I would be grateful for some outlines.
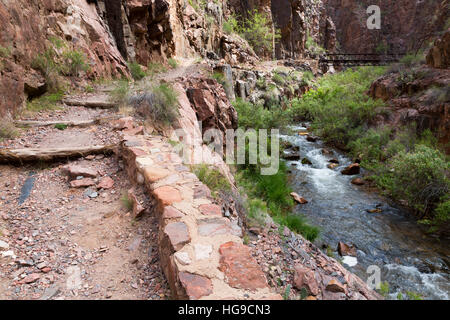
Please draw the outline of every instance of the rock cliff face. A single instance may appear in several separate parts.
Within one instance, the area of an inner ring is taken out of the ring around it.
[[[0,72],[0,116],[17,112],[22,106],[27,96],[32,95],[37,91],[45,90],[45,80],[39,73],[31,68],[32,63],[37,54],[44,52],[52,36],[64,39],[85,54],[91,67],[89,76],[95,77],[128,74],[125,62],[116,46],[104,22],[98,15],[94,5],[82,0],[20,0],[16,1],[0,1],[0,45],[2,49]]]
[[[275,56],[277,59],[300,58],[305,54],[305,47],[308,36],[328,50],[333,51],[335,47],[336,35],[334,23],[330,17],[328,16],[322,1],[303,0],[228,0],[228,7],[230,12],[246,18],[248,17],[248,13],[256,9],[260,12],[265,13],[269,19],[273,22],[273,27],[280,31],[281,39],[275,43]]]
[[[383,99],[390,107],[388,113],[378,117],[375,121],[378,125],[385,123],[397,126],[415,122],[419,131],[430,129],[436,134],[442,144],[446,149],[446,153],[450,154],[449,140],[450,142],[450,90],[448,89],[450,85],[450,77],[449,62],[450,48],[449,43],[450,31],[447,31],[442,38],[437,39],[434,46],[430,50],[427,56],[427,65],[423,65],[415,67],[394,71],[376,80],[372,85],[370,91],[370,95],[375,98]]]
[[[423,46],[425,41],[434,37],[436,32],[442,30],[448,16],[449,5],[448,1],[436,0],[417,1],[405,0],[323,0],[327,13],[333,20],[336,26],[341,52],[352,53],[380,53],[385,51],[399,53],[416,50]],[[381,10],[381,30],[368,30],[366,23],[369,16],[366,11],[370,5],[378,5]]]

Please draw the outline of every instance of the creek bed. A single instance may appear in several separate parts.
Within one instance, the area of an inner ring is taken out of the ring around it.
[[[378,194],[365,191],[362,187],[352,185],[351,180],[356,176],[345,176],[339,172],[352,162],[342,153],[326,146],[320,141],[308,142],[305,135],[284,135],[280,138],[287,141],[300,148],[301,159],[306,157],[313,164],[304,164],[300,161],[289,161],[288,166],[291,171],[290,176],[293,189],[301,196],[308,200],[308,204],[296,206],[296,212],[305,215],[310,223],[321,228],[319,239],[315,241],[318,246],[327,245],[333,249],[335,257],[348,269],[366,281],[370,275],[366,271],[369,266],[376,265],[381,269],[381,280],[389,283],[391,297],[396,298],[398,292],[402,292],[404,297],[407,291],[421,294],[426,299],[449,299],[450,289],[450,248],[448,240],[437,240],[425,234],[408,212],[390,203]],[[339,241],[349,244],[354,244],[357,248],[357,258],[340,257],[336,250]],[[327,166],[332,158],[338,159],[339,167],[330,170]],[[290,129],[306,132],[306,127],[297,126]],[[379,213],[369,213],[368,210],[381,209]],[[322,153],[323,149],[332,151],[332,155]]]

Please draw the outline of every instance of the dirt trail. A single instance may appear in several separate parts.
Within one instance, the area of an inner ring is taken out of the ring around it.
[[[0,295],[1,299],[163,299],[170,296],[159,262],[157,243],[157,220],[147,212],[139,221],[133,218],[123,200],[123,195],[131,186],[121,161],[117,156],[107,157],[101,155],[87,157],[64,163],[40,164],[20,167],[0,166],[0,246]],[[15,140],[3,142],[0,147],[51,147],[86,146],[98,144],[117,144],[121,139],[110,122],[84,128],[73,127],[62,130],[52,127],[42,127],[30,128]],[[100,117],[115,116],[114,111],[65,106],[63,110],[38,113],[32,120],[90,120]],[[98,171],[92,186],[81,188],[72,188],[67,175],[61,170],[66,164],[77,165]],[[98,182],[107,177],[114,181],[113,186],[98,187]],[[147,200],[143,190],[135,189],[135,195],[145,204]]]

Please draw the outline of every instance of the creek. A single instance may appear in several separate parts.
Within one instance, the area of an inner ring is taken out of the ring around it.
[[[289,161],[290,178],[294,191],[309,201],[307,204],[296,206],[296,213],[305,215],[310,223],[319,227],[321,231],[316,244],[320,247],[326,245],[331,248],[335,257],[349,270],[365,281],[371,274],[366,273],[368,266],[375,265],[381,269],[381,281],[388,281],[391,298],[395,299],[400,291],[404,296],[407,291],[418,293],[426,299],[449,299],[450,289],[450,248],[448,240],[438,240],[427,235],[408,212],[376,193],[366,191],[363,187],[354,185],[350,182],[355,176],[342,175],[340,171],[352,162],[344,153],[328,148],[322,141],[308,142],[305,135],[294,135],[282,135],[280,139],[288,141],[293,145],[299,147],[301,159],[308,158],[312,164],[304,164],[300,161]],[[336,250],[339,241],[357,246],[357,258],[346,256],[340,257]],[[331,158],[339,160],[339,167],[332,169],[327,167]],[[307,132],[306,125],[293,127],[294,132]],[[333,154],[324,154],[323,149],[329,150]],[[369,213],[369,211],[375,209],[382,212]]]

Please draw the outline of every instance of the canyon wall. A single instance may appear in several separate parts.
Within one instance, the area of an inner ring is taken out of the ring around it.
[[[327,13],[335,22],[340,50],[347,53],[381,53],[385,52],[398,53],[413,51],[425,46],[427,41],[435,38],[438,32],[443,30],[449,15],[449,0],[429,0],[423,1],[401,0],[323,0]],[[368,30],[366,22],[369,16],[366,11],[370,5],[378,5],[381,10],[381,29]]]
[[[322,1],[305,0],[228,0],[228,8],[230,13],[244,18],[248,18],[250,12],[254,10],[264,13],[273,24],[273,28],[280,31],[280,39],[276,41],[274,53],[274,57],[278,59],[295,59],[303,57],[306,51],[306,43],[309,36],[315,42],[328,50],[333,51],[335,47],[336,36],[336,32],[333,20],[328,16]]]

